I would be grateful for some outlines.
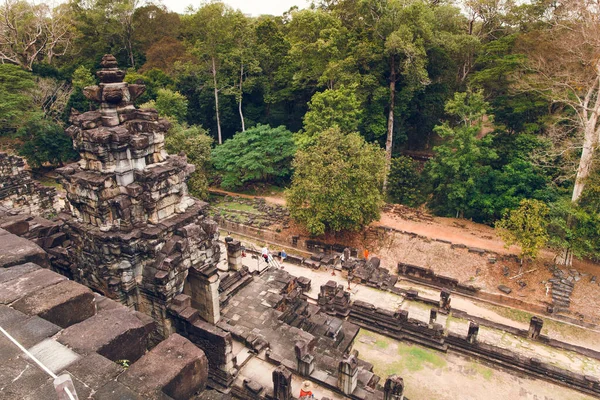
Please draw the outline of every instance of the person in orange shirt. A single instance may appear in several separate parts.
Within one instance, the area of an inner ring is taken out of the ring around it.
[[[368,260],[369,253],[368,249],[365,249],[363,254],[366,261],[367,260]]]

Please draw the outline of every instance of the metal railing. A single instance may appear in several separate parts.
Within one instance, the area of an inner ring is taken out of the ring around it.
[[[26,349],[4,329],[0,326],[0,331],[28,357],[33,361],[45,372],[53,378],[54,382],[54,386],[59,400],[78,400],[78,397],[74,388],[71,378],[68,374],[65,374],[58,376],[42,363]]]

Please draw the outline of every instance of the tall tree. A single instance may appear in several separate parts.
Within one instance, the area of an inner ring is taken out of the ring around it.
[[[10,64],[0,64],[0,135],[14,133],[19,126],[26,120],[33,109],[31,97],[28,95],[28,91],[34,87],[35,83],[33,75],[18,66]]]
[[[192,47],[192,52],[207,68],[212,79],[212,85],[214,96],[218,143],[223,144],[222,135],[219,104],[219,92],[228,85],[223,67],[234,46],[235,21],[240,19],[241,12],[235,10],[221,2],[205,4],[193,14],[183,19],[183,32]]]
[[[496,229],[501,238],[504,240],[507,247],[513,244],[518,244],[521,248],[521,265],[526,258],[535,259],[541,249],[545,246],[549,239],[548,230],[548,219],[550,210],[546,204],[537,200],[525,199],[521,201],[519,208],[507,212],[501,220],[496,223]]]
[[[233,94],[238,105],[238,112],[240,117],[242,133],[246,130],[242,104],[244,92],[244,85],[253,81],[254,76],[260,72],[260,67],[256,52],[255,32],[252,21],[240,13],[236,13],[233,24],[234,34],[234,45],[230,53],[227,58],[229,66],[230,72],[233,76],[233,83],[227,92]]]
[[[435,156],[428,164],[428,173],[434,188],[434,195],[430,203],[435,210],[443,214],[461,216],[468,207],[476,192],[475,188],[476,180],[481,174],[485,174],[491,160],[494,160],[497,156],[490,146],[492,138],[489,134],[479,138],[486,113],[487,105],[481,93],[464,92],[466,93],[456,93],[454,99],[448,101],[446,105],[446,112],[458,122],[453,125],[446,122],[435,128],[437,134],[446,141],[442,144],[434,148]]]
[[[572,203],[577,203],[581,196],[593,166],[594,157],[600,141],[600,57],[600,2],[593,0],[563,0],[555,2],[547,29],[537,30],[524,37],[522,45],[529,58],[528,66],[530,70],[528,87],[545,96],[553,103],[565,105],[571,109],[572,113],[563,113],[571,122],[580,136],[580,155],[571,198]],[[560,263],[568,265],[572,262],[571,249],[565,249],[564,254],[556,260]]]
[[[307,139],[313,140],[320,132],[336,126],[344,133],[355,132],[360,124],[362,114],[359,101],[358,101],[353,88],[347,88],[343,86],[338,89],[328,89],[322,92],[319,92],[314,95],[308,105],[309,109],[303,118],[304,130]]]
[[[357,133],[343,134],[337,126],[319,134],[315,143],[307,148],[298,150],[294,159],[294,174],[291,187],[286,194],[291,216],[296,220],[305,225],[312,235],[321,235],[326,232],[338,232],[344,230],[358,230],[378,218],[383,199],[380,189],[384,176],[385,154],[378,145],[368,143]]]
[[[426,68],[427,62],[427,44],[433,39],[433,29],[434,15],[430,7],[422,1],[386,0],[364,2],[368,10],[369,22],[373,28],[375,35],[383,44],[383,48],[388,64],[389,97],[388,110],[388,125],[386,143],[386,172],[383,184],[384,193],[386,191],[388,171],[391,163],[394,133],[394,113],[396,102],[397,83],[402,77],[404,95],[408,95],[430,82]]]
[[[44,59],[50,64],[54,61],[55,57],[64,55],[70,47],[74,35],[73,22],[67,6],[63,4],[56,7],[52,7],[46,4],[33,4],[23,0],[6,0],[0,7],[0,62],[16,64],[28,70],[32,70],[33,64]]]

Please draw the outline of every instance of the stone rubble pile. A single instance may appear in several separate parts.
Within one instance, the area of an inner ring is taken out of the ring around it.
[[[24,213],[39,216],[48,216],[57,212],[58,206],[55,188],[44,186],[33,180],[30,173],[25,170],[25,163],[22,158],[2,152],[0,152],[0,207],[9,209],[16,213]]]

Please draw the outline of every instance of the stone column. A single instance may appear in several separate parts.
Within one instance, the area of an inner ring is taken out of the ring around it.
[[[237,240],[232,240],[234,239],[228,241],[226,237],[226,241],[227,255],[228,265],[231,270],[238,271],[242,268],[242,254],[241,243]]]
[[[390,375],[386,380],[384,388],[384,400],[404,400],[404,396],[403,394],[404,388],[404,384],[403,379],[397,375]]]
[[[451,293],[449,289],[443,289],[440,293],[439,311],[446,314],[450,312]]]
[[[201,317],[209,323],[216,324],[220,319],[220,309],[218,288],[219,286],[219,277],[215,266],[211,265],[207,265],[201,268],[192,267],[191,266],[184,289],[184,293],[190,295],[192,302],[192,307],[198,310]]]
[[[543,325],[543,320],[537,316],[533,316],[530,321],[530,324],[528,333],[528,337],[531,339],[537,339],[540,335]]]
[[[292,374],[285,366],[281,365],[274,370],[272,375],[273,379],[273,388],[274,398],[277,400],[293,400],[292,391]]]
[[[429,327],[432,328],[434,323],[436,322],[437,316],[437,312],[434,308],[430,309]]]
[[[310,376],[314,370],[314,357],[310,354],[310,350],[308,344],[304,341],[298,341],[295,345],[295,352],[297,360],[297,365],[298,373],[303,376]]]
[[[358,351],[353,351],[352,353],[340,361],[338,368],[338,387],[344,394],[349,395],[353,393],[357,385],[358,379]]]
[[[396,319],[400,324],[405,323],[408,321],[408,314],[409,316],[408,310],[404,310],[400,309],[401,310],[396,311],[394,315],[394,319]]]
[[[468,330],[467,341],[472,344],[476,343],[479,329],[479,325],[477,323],[470,321]]]

